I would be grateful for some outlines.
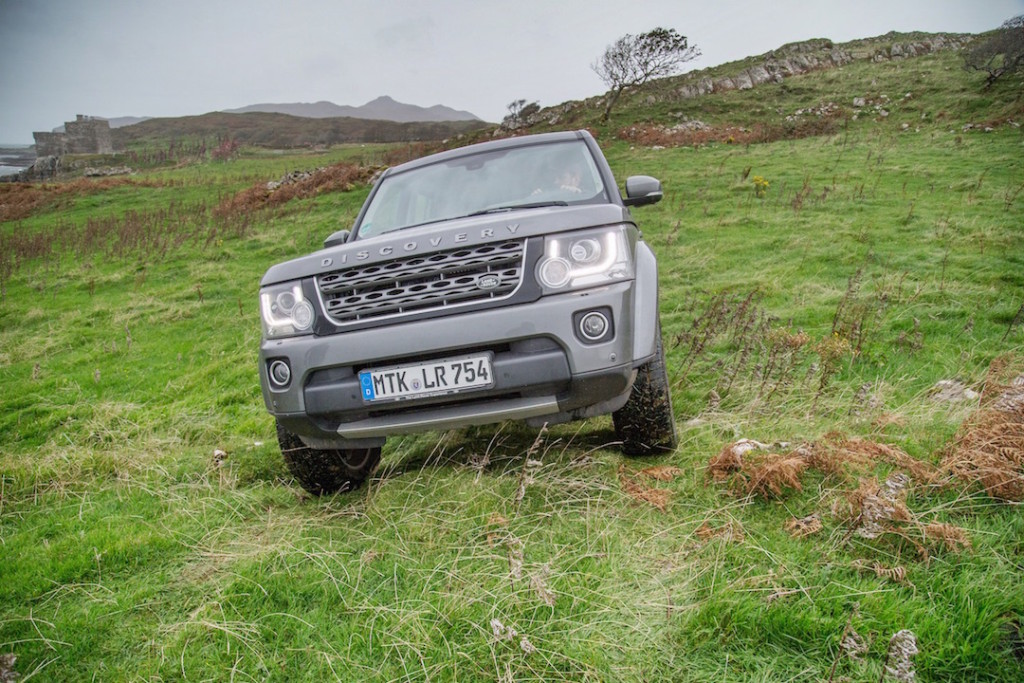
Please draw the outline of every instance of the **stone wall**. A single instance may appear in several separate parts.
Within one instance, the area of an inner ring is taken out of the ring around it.
[[[49,132],[33,132],[37,156],[61,156],[65,154],[106,154],[116,152],[108,120],[81,115],[77,115],[75,121],[65,122],[65,133]]]
[[[33,132],[37,157],[56,156],[61,156],[64,152],[64,133],[40,132]]]
[[[68,154],[100,154],[113,153],[114,149],[109,124],[107,120],[78,115],[75,121],[65,123],[66,148]]]

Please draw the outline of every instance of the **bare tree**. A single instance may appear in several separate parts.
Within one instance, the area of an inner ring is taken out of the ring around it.
[[[603,120],[607,121],[614,106],[624,91],[642,85],[652,79],[669,76],[677,73],[681,65],[700,56],[697,46],[689,44],[688,39],[674,30],[659,28],[637,35],[626,34],[608,47],[598,61],[591,67],[610,89],[605,106]]]
[[[507,106],[509,113],[503,120],[501,126],[509,131],[518,128],[526,123],[528,118],[540,110],[540,105],[536,101],[529,103],[524,99],[519,99],[512,102]]]
[[[991,36],[979,42],[968,50],[964,56],[966,69],[984,72],[988,74],[985,85],[986,89],[1003,75],[1016,71],[1024,67],[1024,15],[1019,15],[1008,20]]]

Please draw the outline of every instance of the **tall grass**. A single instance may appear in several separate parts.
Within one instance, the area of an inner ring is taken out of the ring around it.
[[[677,452],[646,462],[619,456],[608,418],[538,431],[515,425],[391,439],[378,474],[357,493],[310,499],[286,475],[258,389],[256,289],[267,265],[316,248],[327,234],[351,223],[367,190],[361,175],[267,208],[254,200],[287,171],[325,167],[343,158],[378,165],[384,151],[354,149],[288,157],[249,150],[236,160],[158,171],[127,183],[84,185],[0,225],[6,269],[0,315],[0,637],[0,666],[40,680],[128,679],[573,681],[732,680],[879,681],[899,631],[912,631],[919,652],[911,661],[920,680],[1020,680],[1024,596],[1019,589],[1024,522],[1018,506],[961,477],[952,453],[985,448],[986,408],[1021,372],[1023,288],[1021,132],[1010,125],[987,132],[933,124],[907,132],[897,124],[859,120],[825,135],[748,145],[717,142],[661,149],[601,135],[617,177],[646,172],[664,180],[666,200],[635,213],[659,258],[662,320],[681,442]],[[939,400],[932,390],[941,379],[976,392]],[[215,210],[235,200],[252,208],[223,223]],[[1000,443],[1013,459],[1020,441]]]

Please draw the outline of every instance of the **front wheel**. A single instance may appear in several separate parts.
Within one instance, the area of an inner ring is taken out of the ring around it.
[[[678,442],[669,384],[659,326],[657,334],[655,356],[639,368],[627,403],[613,414],[613,422],[617,438],[622,442],[622,450],[628,456],[643,456],[674,451]]]
[[[302,487],[311,494],[318,495],[331,494],[336,492],[356,490],[371,474],[379,462],[381,454],[380,448],[322,450],[309,448],[295,435],[285,429],[281,424],[277,421],[277,437],[282,455],[289,470]]]

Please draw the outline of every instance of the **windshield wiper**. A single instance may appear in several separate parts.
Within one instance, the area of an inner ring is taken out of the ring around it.
[[[509,205],[493,207],[468,214],[466,217],[470,217],[495,213],[509,212],[515,210],[559,206],[564,207],[569,205],[564,201],[544,201],[542,202],[537,202]]]

